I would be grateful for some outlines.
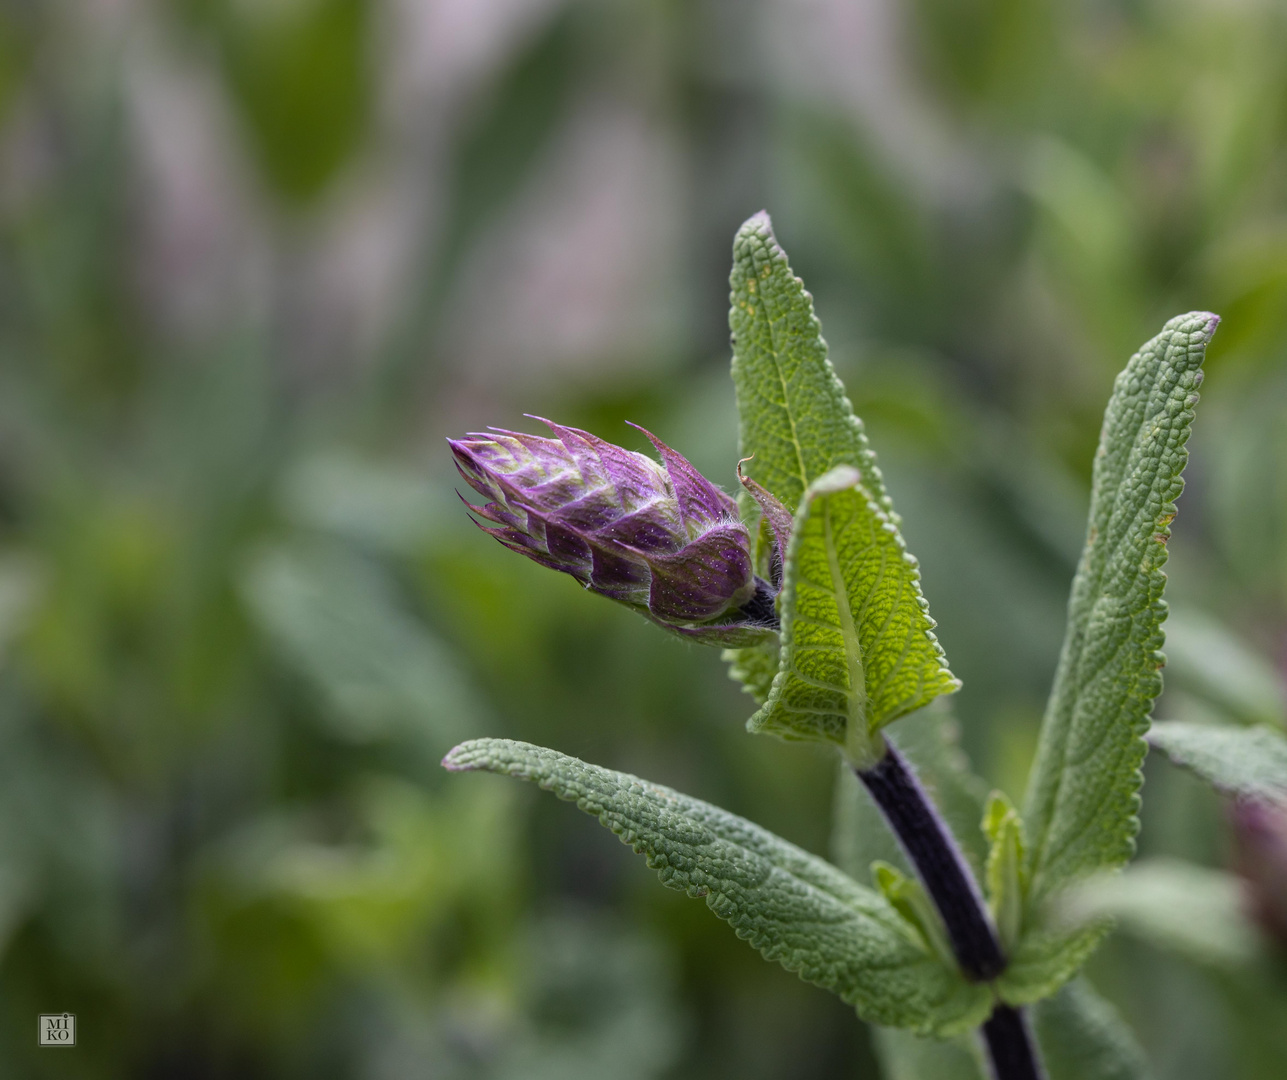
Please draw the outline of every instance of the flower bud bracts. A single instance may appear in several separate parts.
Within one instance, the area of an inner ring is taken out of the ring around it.
[[[632,607],[660,625],[694,641],[738,647],[764,639],[777,630],[772,587],[754,574],[750,532],[739,520],[736,502],[699,473],[685,458],[640,427],[660,454],[661,462],[614,445],[584,431],[546,421],[555,439],[496,429],[449,441],[462,478],[489,502],[471,509],[489,524],[477,523],[503,544],[545,566],[570,574],[587,588]]]

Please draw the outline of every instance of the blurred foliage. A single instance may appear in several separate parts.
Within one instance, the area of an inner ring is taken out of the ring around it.
[[[258,4],[232,0],[208,4],[209,12],[200,12],[198,26],[218,42],[224,74],[256,155],[274,186],[289,198],[303,200],[314,197],[353,153],[363,134],[373,85],[370,71],[369,6],[364,0],[295,0],[289,3]]]
[[[102,4],[9,1],[0,8],[0,1069],[10,1077],[506,1077],[705,1074],[740,1078],[878,1076],[868,1035],[842,1005],[760,960],[697,906],[665,893],[592,822],[483,778],[451,786],[435,761],[459,736],[509,734],[655,779],[729,808],[815,851],[826,851],[832,771],[826,755],[745,736],[748,706],[718,662],[505,552],[472,529],[454,496],[441,436],[540,412],[620,440],[635,419],[731,486],[736,446],[725,320],[729,242],[739,221],[766,204],[815,296],[834,356],[884,467],[962,692],[953,700],[963,745],[989,782],[1020,791],[1056,653],[1103,403],[1129,352],[1175,312],[1205,307],[1225,316],[1211,356],[1169,568],[1178,630],[1160,717],[1282,723],[1287,600],[1287,16],[1279,4],[1150,0],[863,0],[606,0],[183,0]],[[1095,958],[1089,978],[1133,1025],[1159,1078],[1282,1076],[1282,964],[1263,954],[1254,970],[1188,955],[1146,919]],[[1220,797],[1164,762],[1150,762],[1141,850],[1223,872],[1232,856]],[[37,1012],[76,1011],[79,1047],[56,1056],[34,1047]]]

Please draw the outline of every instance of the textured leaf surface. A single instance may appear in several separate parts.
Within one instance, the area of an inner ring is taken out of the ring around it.
[[[592,814],[647,860],[667,886],[706,900],[708,906],[760,952],[810,982],[834,991],[872,1022],[930,1032],[965,1031],[987,1017],[991,995],[928,955],[888,903],[876,891],[859,885],[835,867],[751,823],[711,805],[629,775],[594,766],[547,749],[509,740],[483,739],[461,744],[443,762],[452,770],[484,769],[533,781]]]
[[[884,725],[959,687],[946,666],[918,587],[919,572],[904,548],[892,521],[861,483],[858,470],[842,464],[811,483],[799,504],[788,550],[780,599],[781,653],[779,668],[766,704],[750,721],[749,728],[786,738],[829,740],[849,747],[857,760],[868,763],[880,755],[873,736]]]
[[[739,436],[745,471],[794,512],[809,484],[839,464],[858,468],[868,490],[887,513],[893,511],[862,427],[832,366],[810,295],[793,272],[773,233],[768,214],[759,213],[744,223],[735,237],[730,285],[730,325],[733,347],[732,372],[740,420]]]
[[[1111,922],[1106,919],[1091,919],[1088,925],[1067,928],[1052,921],[1025,927],[1018,946],[1010,957],[1009,965],[996,982],[997,991],[1004,1000],[1013,1005],[1020,1006],[1043,1000],[1053,994],[1075,976],[1111,929]]]
[[[744,692],[750,694],[757,704],[762,706],[768,699],[779,664],[779,643],[775,639],[755,646],[724,650],[722,657],[729,665],[729,677],[741,685]]]
[[[743,224],[734,242],[730,321],[734,355],[732,369],[740,417],[740,444],[748,475],[796,513],[799,530],[807,489],[840,465],[856,471],[857,483],[833,490],[808,518],[808,544],[792,546],[806,565],[788,569],[781,602],[784,618],[790,603],[798,620],[814,619],[813,603],[822,600],[821,625],[797,623],[800,650],[817,648],[820,657],[807,663],[784,647],[781,656],[783,685],[755,721],[756,729],[788,737],[841,740],[856,707],[872,730],[960,686],[949,672],[923,598],[915,561],[907,557],[893,509],[861,425],[831,365],[809,294],[792,271],[764,213]],[[829,605],[822,595],[830,591],[845,599],[862,647],[836,640],[848,633],[834,599]],[[810,596],[793,597],[787,590],[803,583]],[[750,513],[754,501],[744,494],[744,511]]]
[[[1183,484],[1181,477],[1205,351],[1218,320],[1210,313],[1191,313],[1173,319],[1133,357],[1117,379],[1107,410],[1095,463],[1087,539],[1072,589],[1065,640],[1043,726],[1023,817],[1031,845],[1031,896],[1036,902],[1074,877],[1125,863],[1133,853],[1148,714],[1161,687],[1164,565],[1169,528]]]
[[[1243,882],[1233,875],[1171,858],[1154,858],[1133,865],[1120,874],[1087,881],[1076,887],[1061,904],[1072,918],[1090,919],[1110,917],[1125,931],[1202,964],[1220,968],[1245,967],[1270,954],[1270,946],[1246,915]]]
[[[1179,721],[1156,722],[1149,731],[1148,741],[1163,752],[1176,764],[1191,770],[1225,792],[1246,797],[1282,797],[1287,794],[1287,739],[1277,730],[1260,726],[1247,728]]]
[[[954,965],[953,951],[940,915],[918,879],[908,876],[887,862],[877,861],[871,866],[874,885],[889,902],[920,935],[926,947],[947,964]]]
[[[1012,951],[1020,938],[1026,881],[1023,865],[1023,840],[1021,823],[1016,810],[1002,793],[993,792],[983,818],[983,830],[991,845],[985,874],[989,903],[1003,948],[1008,952]]]
[[[1031,1009],[1030,1020],[1050,1080],[1149,1080],[1151,1074],[1142,1048],[1114,1007],[1100,996],[1083,980],[1077,979]],[[874,1041],[886,1080],[987,1080],[990,1073],[983,1063],[976,1040],[966,1035],[944,1040],[920,1038],[902,1030],[880,1029]]]

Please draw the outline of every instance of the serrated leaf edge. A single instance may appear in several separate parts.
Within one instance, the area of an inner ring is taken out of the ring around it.
[[[649,851],[648,844],[626,826],[612,820],[612,813],[552,775],[540,773],[518,755],[531,752],[554,762],[613,776],[666,803],[677,804],[673,811],[682,818],[684,802],[736,822],[740,827],[787,852],[812,872],[833,880],[838,890],[833,893],[787,869],[793,880],[887,929],[930,964],[957,980],[961,977],[954,965],[941,965],[926,947],[920,935],[879,892],[861,885],[829,863],[747,821],[715,807],[638,777],[591,765],[549,749],[507,739],[485,738],[462,743],[443,757],[443,767],[456,772],[486,770],[528,780],[594,816],[637,853],[644,854],[649,866],[656,870],[663,883],[692,897],[705,899],[712,912],[732,925],[738,937],[804,980],[834,991],[870,1022],[903,1027],[916,1032],[944,1037],[970,1030],[985,1020],[993,1004],[990,990],[961,981],[960,990],[967,994],[968,1005],[944,1019],[923,1018],[910,1024],[895,1011],[902,1003],[836,990],[781,945],[771,946],[755,925],[733,921],[733,914],[709,888],[691,883],[687,873]],[[863,910],[852,902],[859,896],[875,910]],[[507,751],[517,756],[511,760],[503,760]]]

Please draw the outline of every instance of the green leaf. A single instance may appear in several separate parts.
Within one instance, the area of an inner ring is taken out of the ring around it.
[[[1059,993],[1040,1002],[1032,1011],[1032,1023],[1051,1080],[1149,1080],[1151,1072],[1142,1048],[1113,1005],[1104,999],[1082,978],[1065,985]]]
[[[1133,853],[1148,716],[1161,686],[1164,565],[1169,528],[1183,484],[1181,478],[1205,349],[1219,320],[1209,313],[1191,313],[1173,319],[1133,357],[1117,379],[1107,410],[1095,463],[1087,539],[1071,592],[1065,640],[1042,729],[1023,816],[1030,844],[1030,897],[1037,903],[1073,878],[1125,863]]]
[[[1024,865],[1024,844],[1019,816],[1010,801],[1001,792],[994,792],[990,797],[983,819],[983,831],[991,845],[986,867],[986,881],[990,906],[1003,947],[1008,954],[1020,940],[1024,902],[1027,883]]]
[[[1075,976],[1112,928],[1109,919],[1092,920],[1086,925],[1069,927],[1048,914],[1043,921],[1025,927],[1017,949],[1011,954],[1006,968],[996,981],[997,992],[1007,1003],[1018,1006],[1027,1005],[1049,997]],[[1025,920],[1033,918],[1032,910],[1025,914]]]
[[[399,601],[389,579],[376,565],[334,545],[274,546],[259,553],[243,575],[242,592],[254,621],[283,660],[314,690],[324,706],[319,716],[333,735],[357,743],[394,739],[421,750],[432,759],[472,730],[487,712],[461,674],[458,661]]]
[[[961,685],[947,669],[918,587],[919,575],[891,520],[861,483],[858,470],[842,464],[811,483],[799,504],[788,550],[780,598],[781,650],[779,668],[766,704],[749,720],[748,728],[790,739],[828,740],[842,745],[855,764],[870,764],[884,752],[877,732],[883,726]]]
[[[1221,969],[1247,968],[1271,953],[1271,948],[1245,913],[1243,882],[1233,875],[1171,858],[1155,858],[1138,863],[1119,874],[1089,880],[1075,887],[1060,903],[1066,917],[1074,919],[1115,919],[1121,929],[1201,964]]]
[[[784,646],[793,632],[799,637],[797,649],[782,648],[778,678],[766,709],[753,719],[753,728],[787,737],[866,743],[879,727],[960,686],[947,667],[922,595],[915,561],[906,553],[891,502],[859,421],[829,360],[810,298],[774,237],[767,214],[749,218],[735,237],[731,289],[732,372],[740,416],[740,444],[748,475],[796,513],[796,532],[807,526],[807,544],[794,537],[781,598]],[[744,511],[751,514],[754,500],[743,494]]]
[[[897,912],[876,891],[859,885],[836,868],[751,823],[708,804],[632,776],[597,767],[547,749],[499,738],[469,741],[450,752],[443,764],[451,770],[487,770],[530,780],[592,814],[647,860],[666,886],[706,900],[708,907],[762,954],[814,984],[834,991],[871,1022],[941,1033],[968,1030],[986,1018],[992,999],[987,988],[967,983],[958,972],[929,955]]]
[[[1243,723],[1287,724],[1287,709],[1279,676],[1273,665],[1257,654],[1220,623],[1204,613],[1188,609],[1172,610],[1167,622],[1168,681],[1194,691]]]
[[[744,691],[752,696],[758,705],[763,705],[768,699],[779,664],[779,642],[771,639],[757,645],[723,651],[722,657],[729,665],[729,677],[742,685]]]
[[[1167,755],[1175,764],[1189,769],[1223,791],[1243,797],[1280,798],[1287,793],[1287,739],[1277,730],[1261,726],[1247,728],[1179,721],[1156,722],[1149,731],[1148,741]]]
[[[283,195],[302,202],[316,197],[358,147],[370,113],[372,95],[371,6],[363,0],[303,0],[289,4],[254,4],[222,3],[212,7],[231,95],[245,121],[250,144],[272,185]]]
[[[953,951],[940,915],[929,898],[919,880],[909,876],[885,861],[876,861],[872,866],[872,877],[878,890],[907,922],[915,928],[926,948],[948,965],[955,964]]]
[[[1151,1073],[1141,1046],[1113,1006],[1097,994],[1085,980],[1078,978],[1032,1008],[1029,1018],[1050,1080],[1149,1080]],[[918,1037],[905,1031],[879,1029],[874,1042],[886,1080],[985,1080],[990,1074],[982,1058],[977,1040],[966,1035],[943,1040]]]
[[[1174,319],[1132,359],[1118,379],[1106,413],[1096,465],[1087,540],[1073,588],[1063,653],[1043,728],[1025,813],[1033,843],[1028,863],[1030,882],[1024,921],[1029,924],[997,986],[1005,1000],[1020,1005],[1049,995],[1078,970],[1110,928],[1106,918],[1072,930],[1059,924],[1043,902],[1070,879],[1123,864],[1133,852],[1148,715],[1160,684],[1165,547],[1178,496],[1204,351],[1217,322],[1213,315],[1196,313]]]
[[[415,557],[446,532],[460,503],[450,488],[416,468],[337,450],[329,450],[303,457],[292,465],[283,480],[282,509],[292,522],[302,527],[334,536],[357,548],[400,557]]]
[[[885,1080],[988,1080],[989,1071],[983,1060],[981,1048],[975,1036],[966,1035],[945,1039],[921,1037],[903,1030],[880,1028],[875,1031],[873,1043]]]
[[[864,485],[887,514],[893,510],[862,427],[830,362],[810,295],[792,271],[773,233],[768,214],[761,212],[743,223],[735,238],[730,286],[730,326],[733,342],[732,372],[739,414],[739,442],[747,476],[757,481],[793,511],[798,508],[807,486],[838,465],[847,464],[861,471]]]

